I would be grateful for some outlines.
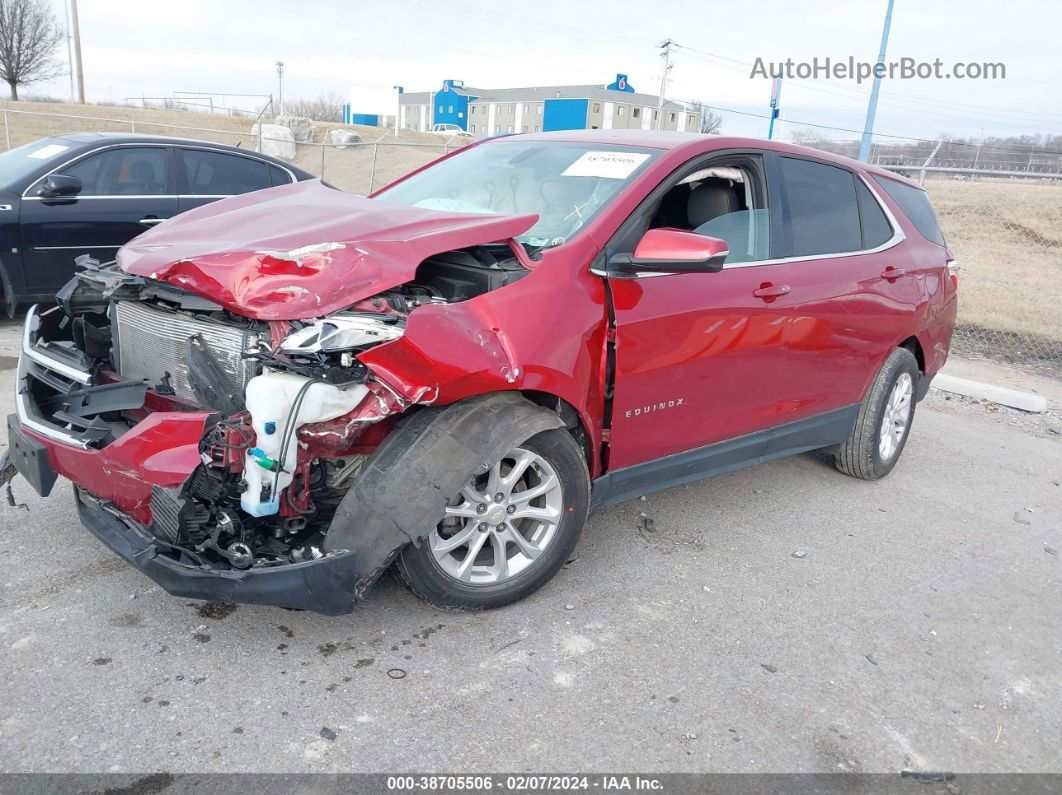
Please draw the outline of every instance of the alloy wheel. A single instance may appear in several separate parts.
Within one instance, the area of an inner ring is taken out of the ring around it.
[[[428,543],[434,562],[450,577],[464,584],[488,586],[505,582],[531,567],[554,540],[562,517],[563,489],[558,473],[543,456],[523,448],[514,448],[484,474],[473,477],[446,507],[446,518],[429,534]]]
[[[898,377],[890,393],[884,408],[879,434],[879,453],[882,461],[889,461],[897,452],[903,440],[910,418],[913,405],[913,380],[909,373],[903,372]]]

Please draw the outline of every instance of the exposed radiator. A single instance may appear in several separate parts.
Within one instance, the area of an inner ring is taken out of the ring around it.
[[[120,301],[115,304],[114,325],[116,336],[114,347],[115,364],[120,375],[131,380],[146,379],[152,387],[168,381],[179,398],[193,403],[197,402],[189,381],[185,357],[187,342],[190,337],[201,334],[229,378],[233,394],[243,394],[245,385],[257,372],[257,362],[243,358],[242,354],[256,349],[258,338],[254,331],[210,320],[203,320],[184,314],[156,309],[144,304],[130,301]]]

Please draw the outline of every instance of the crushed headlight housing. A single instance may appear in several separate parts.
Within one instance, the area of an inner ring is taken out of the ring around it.
[[[290,355],[305,355],[348,352],[366,348],[401,337],[404,329],[398,317],[364,313],[360,314],[339,314],[318,320],[291,333],[281,342],[280,351]]]

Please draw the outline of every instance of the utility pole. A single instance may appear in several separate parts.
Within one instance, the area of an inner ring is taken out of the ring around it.
[[[282,84],[284,73],[284,62],[278,59],[275,63],[278,81],[278,107],[275,115],[283,115],[283,99]]]
[[[399,137],[399,131],[401,112],[401,101],[404,90],[404,86],[394,85],[393,87],[397,92],[397,101],[395,121],[394,127],[395,133],[395,138]]]
[[[880,74],[876,73],[874,79],[868,106],[865,124],[859,149],[858,160],[868,162],[871,148],[873,131],[881,79]],[[887,9],[877,62],[879,70],[884,63],[892,16],[894,0],[888,0]]]
[[[76,72],[78,92],[78,102],[85,105],[85,96],[83,70],[77,6],[77,0],[70,0],[70,10],[72,30],[76,60]]]
[[[978,167],[981,151],[984,141],[984,129],[980,127],[980,134],[979,141],[975,155],[975,159],[973,167],[975,169],[979,168]]]
[[[73,103],[75,95],[74,80],[74,68],[72,48],[72,36],[71,32],[69,6],[68,3],[64,2],[64,8],[66,36],[68,53],[69,80],[70,84],[70,102]]]
[[[671,39],[666,39],[660,46],[662,51],[660,55],[664,62],[657,111],[657,121],[656,130],[662,129],[663,119],[663,107],[669,73],[672,68],[670,59],[671,53],[671,48],[675,45]]]

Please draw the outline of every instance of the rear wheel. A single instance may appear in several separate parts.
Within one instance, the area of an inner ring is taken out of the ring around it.
[[[398,560],[398,572],[416,595],[438,606],[477,609],[499,607],[525,597],[546,583],[569,558],[585,523],[589,498],[589,479],[579,444],[564,430],[552,430],[534,436],[507,453],[484,474],[471,474],[461,493],[450,498],[446,517],[420,544],[406,546]]]
[[[837,468],[846,474],[865,480],[875,480],[888,474],[899,459],[909,434],[915,410],[915,392],[920,375],[916,359],[910,351],[899,347],[888,358],[875,378],[861,406],[856,422],[849,439],[840,445],[834,460]]]

